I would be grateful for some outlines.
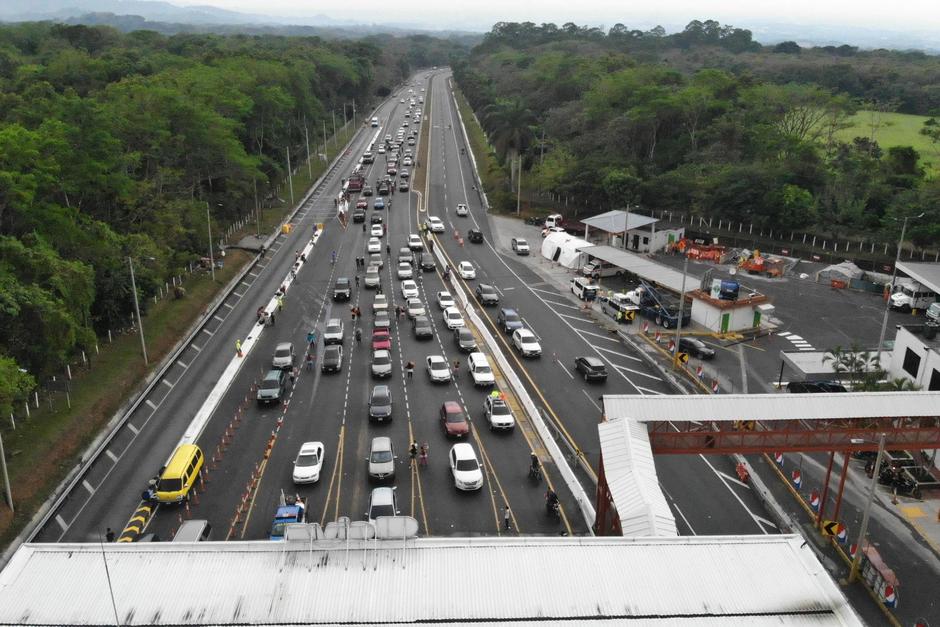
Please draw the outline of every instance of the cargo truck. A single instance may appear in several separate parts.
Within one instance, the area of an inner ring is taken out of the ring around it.
[[[894,291],[891,295],[890,300],[890,308],[902,311],[921,310],[926,310],[934,303],[938,301],[938,295],[930,289],[911,279],[902,278],[896,281]]]
[[[678,322],[679,308],[678,298],[668,296],[644,282],[641,282],[641,286],[629,292],[625,296],[626,300],[637,306],[640,315],[654,321],[657,325],[667,328],[675,328]],[[687,326],[691,318],[690,307],[683,308],[682,326]]]

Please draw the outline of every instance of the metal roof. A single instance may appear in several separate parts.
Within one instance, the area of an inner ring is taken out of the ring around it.
[[[604,411],[609,420],[620,418],[639,422],[676,420],[727,421],[746,419],[763,421],[893,417],[931,417],[940,415],[940,392],[909,391],[905,392],[864,392],[797,394],[726,394],[704,395],[604,395]]]
[[[335,540],[308,542],[226,542],[111,544],[24,544],[0,575],[0,624],[145,624],[202,625],[399,624],[432,620],[444,624],[526,622],[569,624],[580,620],[652,625],[684,623],[708,625],[863,625],[842,593],[800,535],[648,538],[601,537],[431,538],[405,541],[349,541]]]
[[[935,292],[940,293],[940,263],[911,262],[897,261],[896,268],[915,280],[928,287]]]
[[[581,221],[590,227],[613,233],[621,233],[628,230],[637,229],[659,221],[658,219],[639,214],[631,213],[620,210],[614,210],[593,216]]]
[[[655,283],[678,294],[682,291],[682,272],[655,262],[646,256],[609,246],[586,246],[578,249],[584,253],[596,257],[632,272],[647,281]],[[686,280],[686,290],[691,291],[699,286],[700,278],[688,272]]]
[[[787,365],[802,376],[815,380],[822,378],[829,379],[840,379],[842,374],[836,372],[831,359],[826,359],[831,353],[827,351],[791,351],[780,351],[780,357]],[[892,351],[882,351],[880,355],[880,363],[886,365],[891,363]],[[871,355],[875,355],[877,351],[871,350]]]
[[[613,499],[624,536],[678,536],[674,517],[659,486],[647,429],[645,425],[627,420],[617,419],[599,423],[598,428],[605,479]]]

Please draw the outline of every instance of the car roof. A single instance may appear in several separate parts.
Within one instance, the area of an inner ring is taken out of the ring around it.
[[[373,356],[389,355],[390,354],[388,350],[386,349],[375,349],[373,352]],[[376,386],[377,387],[375,388],[380,387],[382,386]]]
[[[389,331],[386,329],[375,329],[373,332],[373,336],[380,335],[389,335]]]
[[[280,369],[270,369],[265,376],[265,380],[277,379],[281,377],[284,371]]]
[[[486,361],[486,356],[481,352],[474,352],[469,354],[468,359],[475,361]]]
[[[501,311],[504,315],[513,314],[519,315],[518,314],[518,312],[513,308],[502,308]]]
[[[457,401],[449,400],[443,402],[442,406],[448,413],[459,412],[463,413],[463,409]]]
[[[513,332],[519,335],[527,337],[530,336],[535,339],[536,335],[530,330],[524,327],[520,327]]]
[[[430,355],[425,359],[443,363],[447,363],[446,359],[443,356],[439,355]]]
[[[602,360],[596,357],[590,356],[583,356],[579,359],[581,359],[586,363],[593,366],[603,366],[604,364]]]
[[[394,492],[392,487],[378,487],[373,489],[370,498],[371,505],[391,505],[393,502],[393,496]]]
[[[372,438],[371,447],[372,451],[379,450],[391,450],[392,443],[390,437],[386,436],[377,436]]]
[[[378,384],[373,387],[372,393],[373,395],[379,393],[390,394],[390,389],[388,385],[384,384]]]
[[[300,454],[306,453],[313,452],[319,448],[323,448],[322,442],[316,441],[310,441],[302,444],[299,451]]]
[[[476,455],[471,445],[467,442],[460,442],[452,446],[452,450],[457,458],[462,459],[466,459],[471,458],[476,459]]]
[[[284,349],[289,349],[293,346],[291,342],[282,342],[277,344],[276,349],[278,351]]]

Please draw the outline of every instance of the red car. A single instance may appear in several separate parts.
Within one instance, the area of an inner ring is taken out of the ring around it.
[[[368,199],[364,198],[360,198],[357,202],[356,204],[356,208],[359,209],[368,209]]]
[[[391,350],[391,344],[390,335],[388,331],[384,329],[377,329],[373,331],[372,340],[372,350]]]
[[[469,434],[469,424],[462,408],[456,401],[446,401],[441,405],[440,416],[440,420],[446,436],[451,436],[459,438]]]

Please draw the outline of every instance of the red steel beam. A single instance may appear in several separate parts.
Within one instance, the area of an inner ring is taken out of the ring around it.
[[[844,419],[828,421],[772,421],[756,423],[753,430],[736,430],[731,422],[694,423],[688,422],[650,423],[649,435],[653,454],[751,454],[769,452],[820,452],[839,451],[847,453],[876,450],[879,433],[886,433],[886,449],[940,449],[940,418],[920,418],[915,419]]]

